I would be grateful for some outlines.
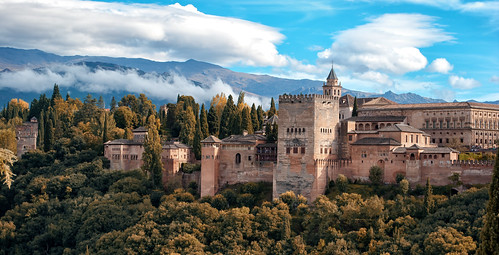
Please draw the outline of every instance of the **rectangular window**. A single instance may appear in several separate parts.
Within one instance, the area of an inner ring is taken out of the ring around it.
[[[349,135],[349,141],[352,141],[353,137],[352,135]]]
[[[287,147],[286,150],[286,154],[290,154],[290,147]]]
[[[301,147],[301,154],[305,154],[305,147]]]
[[[293,153],[296,154],[298,153],[298,147],[293,147]]]

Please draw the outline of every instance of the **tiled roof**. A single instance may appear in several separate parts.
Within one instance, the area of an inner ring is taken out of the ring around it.
[[[383,97],[378,97],[374,99],[364,103],[363,105],[362,103],[362,107],[370,107],[386,105],[399,105],[395,102],[390,100]]]
[[[422,150],[421,154],[433,154],[444,153],[459,152],[449,147],[418,147],[420,146],[416,147],[421,150]],[[399,147],[394,149],[393,152],[394,153],[406,153],[408,149],[414,148],[413,146],[406,148],[408,147]]]
[[[131,131],[133,132],[146,132],[149,130],[145,127],[142,126],[137,128],[133,130]]]
[[[491,104],[480,103],[470,102],[453,102],[449,103],[434,103],[412,104],[406,104],[388,105],[368,107],[363,108],[358,111],[366,111],[387,110],[410,109],[424,109],[447,108],[481,108],[499,110],[499,105]]]
[[[404,116],[359,116],[355,117],[352,117],[344,120],[347,121],[366,122],[402,122],[408,117]]]
[[[400,146],[401,144],[392,138],[372,137],[367,137],[356,141],[357,142],[352,143],[352,145],[387,145]]]
[[[250,134],[246,135],[232,135],[223,139],[222,138],[222,143],[228,144],[232,143],[239,144],[253,144],[258,140],[266,141],[266,137],[262,135],[256,134]]]
[[[116,140],[109,141],[103,144],[108,145],[143,145],[143,143],[132,140],[124,139],[114,139]]]
[[[178,149],[182,148],[185,149],[192,148],[187,145],[179,142],[169,142],[163,145],[162,146],[163,149]]]
[[[377,131],[382,132],[406,132],[419,133],[423,133],[424,135],[424,132],[418,129],[413,127],[406,124],[394,124],[394,125],[387,127],[382,128]]]
[[[200,142],[203,143],[221,143],[222,141],[218,138],[212,135],[209,136]]]

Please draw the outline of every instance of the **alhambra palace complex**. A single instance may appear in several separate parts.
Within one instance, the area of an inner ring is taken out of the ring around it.
[[[279,95],[279,116],[272,116],[267,122],[278,122],[278,143],[267,143],[265,135],[257,134],[233,135],[221,140],[211,135],[202,141],[201,172],[196,181],[200,184],[200,196],[213,195],[225,185],[246,182],[273,182],[273,197],[290,190],[307,197],[309,201],[324,193],[330,180],[335,180],[340,173],[351,179],[368,180],[369,170],[374,164],[384,169],[384,183],[394,183],[397,174],[403,174],[412,185],[423,184],[429,177],[433,185],[445,185],[450,183],[448,177],[455,173],[459,174],[463,183],[470,184],[489,183],[492,175],[493,162],[458,161],[458,151],[445,146],[459,144],[468,148],[495,148],[494,140],[499,139],[499,105],[466,102],[456,103],[410,104],[398,104],[384,98],[358,98],[358,116],[352,117],[354,99],[348,95],[341,97],[341,86],[333,69],[331,69],[321,95]],[[144,128],[133,129],[134,140],[121,139],[105,142],[104,154],[110,161],[111,169],[129,170],[139,168],[142,164],[143,143],[148,131]],[[182,163],[196,163],[190,147],[178,142],[168,142],[164,143],[161,156],[164,167],[163,181],[167,181],[169,177],[178,173]],[[18,143],[18,157],[30,149],[36,149],[37,121],[33,119],[16,128]]]

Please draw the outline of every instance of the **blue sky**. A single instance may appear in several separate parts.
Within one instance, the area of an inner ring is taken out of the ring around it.
[[[398,93],[411,92],[426,96],[448,100],[499,100],[499,1],[419,0],[310,1],[293,0],[287,1],[240,0],[226,1],[93,1],[61,0],[56,2],[37,0],[5,0],[0,5],[0,21],[3,27],[0,31],[0,45],[21,48],[35,48],[63,55],[101,55],[127,57],[141,57],[161,61],[182,61],[191,58],[217,64],[237,71],[299,79],[304,78],[324,80],[333,61],[338,75],[344,87],[369,92],[384,92],[390,90]]]

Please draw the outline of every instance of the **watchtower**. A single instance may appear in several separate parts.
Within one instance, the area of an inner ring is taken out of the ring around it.
[[[341,95],[341,86],[332,67],[330,72],[323,86],[323,95],[279,95],[278,149],[277,166],[273,178],[273,194],[274,198],[289,190],[304,196],[311,202],[324,193],[329,180],[330,165],[322,162],[331,162],[338,158],[339,99]]]

